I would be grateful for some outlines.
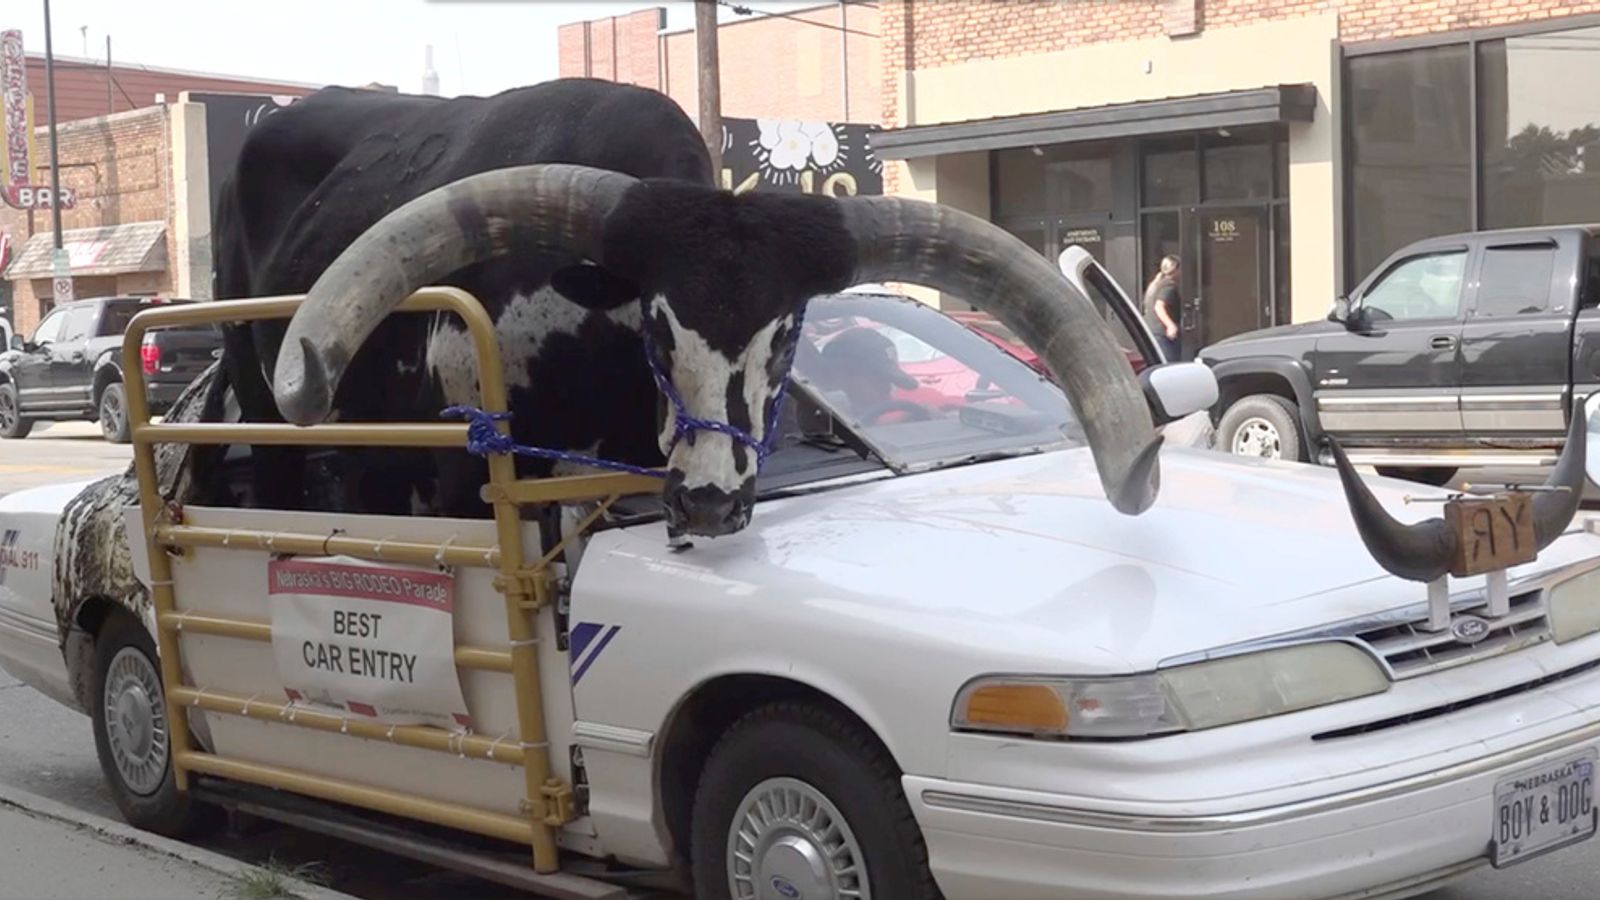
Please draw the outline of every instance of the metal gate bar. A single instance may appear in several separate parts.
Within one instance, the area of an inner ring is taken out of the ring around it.
[[[222,617],[194,611],[165,613],[158,618],[160,627],[175,631],[226,637],[268,643],[272,640],[271,627],[268,622]],[[512,672],[510,652],[468,645],[456,645],[454,656],[456,665],[461,668],[506,673]]]
[[[631,475],[603,474],[517,481],[512,457],[497,454],[487,459],[489,479],[481,494],[494,507],[497,547],[469,547],[322,535],[195,527],[175,522],[157,491],[154,448],[158,443],[335,446],[462,447],[465,453],[466,424],[346,423],[308,426],[232,423],[151,423],[139,351],[143,335],[152,328],[289,318],[299,308],[303,295],[165,307],[141,312],[128,324],[122,347],[129,419],[147,551],[175,782],[180,792],[189,790],[191,771],[290,791],[529,844],[536,872],[552,873],[561,867],[554,832],[570,815],[570,787],[551,774],[536,650],[535,612],[550,598],[548,556],[527,567],[522,554],[520,504],[603,499],[661,490],[659,480]],[[504,596],[510,651],[457,645],[457,666],[512,674],[521,740],[513,745],[422,726],[385,726],[201,689],[182,683],[179,636],[182,631],[270,642],[272,629],[264,622],[177,610],[169,551],[188,547],[247,549],[272,552],[348,556],[371,560],[498,569],[495,586]],[[190,707],[282,723],[513,764],[524,769],[524,818],[198,751],[191,746],[186,710]],[[399,312],[450,312],[462,318],[474,343],[482,408],[491,413],[507,411],[502,364],[491,319],[475,298],[456,288],[424,288],[400,305]]]
[[[177,704],[253,719],[275,721],[315,730],[348,734],[362,738],[385,741],[394,744],[516,765],[524,765],[525,753],[520,742],[495,739],[474,735],[458,735],[441,729],[422,726],[388,725],[302,707],[245,697],[232,693],[175,686],[168,693]]]

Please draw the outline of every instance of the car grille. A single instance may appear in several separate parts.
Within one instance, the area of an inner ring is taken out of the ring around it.
[[[1490,630],[1486,638],[1471,645],[1457,640],[1448,629],[1437,632],[1426,631],[1426,616],[1378,625],[1356,633],[1354,637],[1366,643],[1387,662],[1397,679],[1410,678],[1514,651],[1549,639],[1550,631],[1543,589],[1533,589],[1510,595],[1510,613],[1504,617],[1492,618],[1482,614],[1487,601],[1482,599],[1474,603],[1453,606],[1453,614],[1477,614],[1487,622]]]

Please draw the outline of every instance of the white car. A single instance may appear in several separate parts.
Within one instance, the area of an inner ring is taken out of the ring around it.
[[[1162,490],[1153,509],[1131,518],[1109,507],[1061,392],[947,317],[910,301],[847,295],[815,301],[805,321],[812,337],[860,327],[961,362],[985,387],[958,384],[947,408],[914,399],[867,421],[825,358],[800,353],[783,442],[764,471],[753,525],[736,535],[672,550],[653,497],[629,500],[581,546],[562,613],[571,706],[550,710],[551,757],[581,773],[584,814],[561,832],[566,851],[653,869],[686,861],[707,897],[818,898],[1294,897],[1397,896],[1424,891],[1486,864],[1513,865],[1593,837],[1593,767],[1600,750],[1600,542],[1579,519],[1529,563],[1510,570],[1510,614],[1486,615],[1484,578],[1455,581],[1454,620],[1483,626],[1426,632],[1427,588],[1389,575],[1363,544],[1334,470],[1168,445],[1161,453]],[[335,761],[338,737],[207,715],[214,741],[269,764],[338,767],[376,786],[516,804],[444,765],[427,785],[398,755]],[[49,621],[50,541],[70,484],[0,498],[0,529],[12,534],[0,607]],[[73,694],[43,648],[0,628],[0,662],[45,691]],[[1402,499],[1442,492],[1376,479],[1371,490],[1395,517],[1414,522],[1439,508]],[[166,763],[125,748],[108,766],[119,798]],[[96,671],[108,706],[132,718],[151,705],[148,677],[113,697],[115,681]],[[216,643],[184,654],[200,682],[215,685],[236,651]],[[391,519],[371,526],[436,542],[454,520]],[[244,588],[214,596],[219,614],[241,615],[261,598]],[[290,514],[257,515],[303,529]],[[162,804],[162,786],[139,802]]]

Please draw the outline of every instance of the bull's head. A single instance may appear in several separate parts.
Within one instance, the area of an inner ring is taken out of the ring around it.
[[[1331,442],[1333,457],[1359,536],[1377,563],[1392,574],[1413,581],[1430,582],[1449,574],[1457,554],[1458,535],[1443,518],[1436,517],[1408,525],[1395,520],[1371,493],[1337,442]],[[1586,416],[1574,411],[1564,447],[1542,489],[1532,497],[1532,510],[1536,550],[1542,550],[1563,533],[1579,508],[1586,479]]]
[[[502,169],[465,178],[418,198],[389,214],[356,240],[320,277],[290,324],[275,367],[274,392],[279,409],[290,423],[311,424],[325,419],[340,377],[368,334],[410,293],[466,266],[491,259],[552,252],[591,261],[635,291],[648,346],[688,417],[729,425],[758,442],[765,437],[774,396],[786,376],[805,304],[811,297],[865,283],[902,281],[949,292],[994,315],[1038,351],[1071,398],[1088,437],[1108,499],[1125,514],[1136,515],[1152,505],[1158,488],[1157,437],[1142,393],[1102,318],[1051,265],[1012,236],[981,219],[935,204],[889,198],[840,198],[730,193],[679,181],[640,181],[615,172],[555,164]],[[738,531],[750,521],[757,461],[753,446],[722,430],[700,431],[693,440],[676,440],[673,416],[665,416],[661,438],[668,469],[664,499],[670,533],[714,536]]]

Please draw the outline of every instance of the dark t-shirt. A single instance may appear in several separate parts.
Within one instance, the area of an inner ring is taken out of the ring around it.
[[[1180,298],[1176,285],[1172,283],[1167,283],[1158,288],[1153,299],[1145,310],[1147,323],[1153,333],[1158,336],[1165,336],[1167,330],[1154,309],[1157,304],[1164,306],[1167,316],[1175,323],[1180,322]]]

